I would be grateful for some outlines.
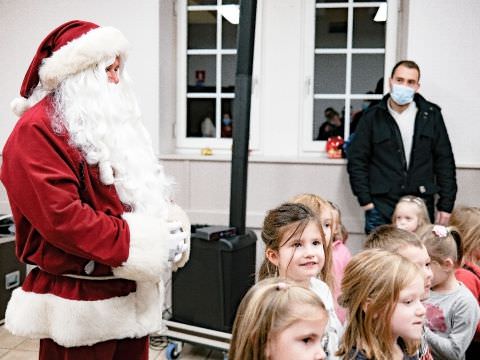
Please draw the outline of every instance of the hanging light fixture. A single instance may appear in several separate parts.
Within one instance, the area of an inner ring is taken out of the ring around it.
[[[239,6],[234,4],[230,4],[232,5],[222,5],[221,8],[221,13],[224,18],[231,23],[236,25],[239,24]]]
[[[374,18],[374,21],[377,22],[385,22],[387,19],[387,5],[388,4],[384,3],[379,6],[379,7]]]

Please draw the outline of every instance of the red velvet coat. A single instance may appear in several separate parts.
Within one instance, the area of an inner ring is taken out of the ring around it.
[[[17,254],[21,261],[38,266],[27,277],[21,289],[15,290],[6,312],[6,327],[15,334],[37,338],[51,338],[62,346],[90,345],[104,340],[143,336],[158,329],[161,318],[162,297],[159,274],[148,265],[157,263],[161,272],[169,272],[168,249],[157,245],[169,237],[164,221],[133,214],[128,214],[136,226],[132,225],[125,216],[126,209],[119,199],[114,186],[101,184],[97,166],[89,166],[78,150],[69,145],[67,133],[59,134],[53,131],[51,97],[46,97],[21,117],[3,149],[1,179],[6,188],[16,226]],[[128,270],[131,257],[135,262],[134,266],[122,276],[129,279],[94,280],[73,278],[63,275],[72,274],[94,277],[113,275],[111,269]]]

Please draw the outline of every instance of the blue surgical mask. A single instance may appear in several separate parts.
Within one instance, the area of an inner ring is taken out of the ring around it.
[[[412,88],[407,86],[397,84],[393,84],[391,90],[390,94],[394,102],[398,104],[399,105],[404,105],[408,104],[413,101],[414,95],[416,90]]]
[[[231,118],[228,118],[226,117],[222,119],[222,121],[223,125],[227,126],[231,124],[232,122]]]

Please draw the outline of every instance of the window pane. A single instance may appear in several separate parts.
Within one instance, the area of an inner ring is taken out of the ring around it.
[[[188,73],[187,78],[187,92],[216,92],[216,55],[188,55],[187,60],[187,69]]]
[[[234,4],[239,4],[239,0],[223,0],[222,3],[223,5]]]
[[[222,48],[225,49],[236,49],[237,32],[238,26],[231,23],[223,18],[222,19]]]
[[[353,35],[353,48],[385,48],[385,36],[386,22],[377,22],[373,21],[378,9],[379,8],[354,8]]]
[[[315,48],[346,48],[347,40],[347,9],[343,8],[337,9],[316,9],[315,39]]]
[[[216,49],[217,21],[217,11],[188,11],[188,49]]]
[[[188,5],[215,5],[217,4],[217,0],[188,0]]]
[[[351,90],[352,94],[366,94],[368,91],[375,92],[376,85],[379,79],[383,79],[384,69],[384,54],[352,54]]]
[[[334,136],[338,135],[343,137],[344,133],[343,116],[343,112],[345,105],[345,100],[316,99],[314,101],[313,140],[327,140],[329,136]]]
[[[354,2],[386,2],[386,0],[354,0]]]
[[[222,92],[226,92],[233,93],[234,91],[235,79],[236,65],[236,61],[237,55],[222,55]]]
[[[187,137],[215,137],[215,98],[210,99],[187,99]]]
[[[356,129],[364,112],[367,108],[376,104],[381,101],[379,100],[381,99],[375,100],[368,100],[364,99],[366,100],[352,100],[351,103],[351,115],[350,130],[350,134],[354,132],[355,132]]]
[[[341,3],[348,2],[348,0],[316,0],[316,3],[336,3],[334,2]]]
[[[232,99],[222,99],[221,106],[222,110],[221,127],[221,137],[224,138],[230,138],[232,137],[233,123],[233,108],[234,100]]]
[[[314,93],[331,94],[341,94],[345,93],[346,65],[346,55],[341,54],[337,55],[323,54],[321,55],[315,55],[314,89]]]

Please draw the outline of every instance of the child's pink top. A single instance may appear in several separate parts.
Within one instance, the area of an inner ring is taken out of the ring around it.
[[[343,278],[345,268],[352,256],[349,250],[341,240],[337,240],[332,243],[333,255],[332,253],[333,261],[334,289],[335,309],[338,317],[343,324],[344,320],[345,322],[346,310],[338,305],[337,299],[340,294],[341,282]]]

